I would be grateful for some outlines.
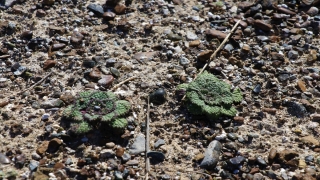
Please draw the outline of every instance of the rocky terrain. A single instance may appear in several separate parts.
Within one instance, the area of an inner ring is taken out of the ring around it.
[[[1,0],[0,5],[0,179],[31,179],[35,180],[52,179],[175,179],[187,180],[210,179],[252,179],[307,180],[320,179],[319,104],[320,90],[319,43],[320,20],[318,0],[262,0],[258,1],[176,0],[154,0],[150,1],[130,0],[41,0],[37,1],[15,0]],[[206,71],[228,85],[222,84],[243,97],[233,101],[235,106],[223,107],[226,112],[210,117],[190,110],[191,100],[184,100],[185,92],[177,88],[181,84],[191,82],[207,63]],[[82,108],[81,103],[87,102],[86,96],[80,94],[85,91],[113,92],[117,97],[98,95]],[[212,56],[225,38],[226,42],[216,56]],[[70,125],[70,118],[74,121],[81,120],[82,125]],[[94,118],[95,112],[101,112],[103,107],[108,109]],[[235,32],[227,38],[234,26]],[[110,101],[114,106],[107,108]],[[124,105],[118,107],[117,102]]]

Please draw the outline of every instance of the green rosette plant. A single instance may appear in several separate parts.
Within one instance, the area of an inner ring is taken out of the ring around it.
[[[95,124],[100,124],[96,122],[98,122],[102,125],[107,124],[112,128],[117,131],[121,131],[125,129],[127,125],[127,120],[123,116],[130,111],[131,105],[128,101],[123,100],[119,100],[115,94],[111,92],[93,91],[85,91],[80,93],[73,104],[68,106],[63,112],[63,116],[71,121],[70,130],[76,134],[83,134],[88,132],[94,128],[92,125]]]
[[[187,108],[191,114],[196,115],[205,115],[211,119],[217,119],[222,116],[231,116],[231,117],[236,115],[237,111],[234,107],[233,104],[242,102],[242,94],[239,88],[237,88],[231,91],[231,86],[225,82],[219,79],[212,74],[205,71],[201,74],[192,82],[188,84],[180,84],[177,88],[178,93],[184,92],[186,96]]]

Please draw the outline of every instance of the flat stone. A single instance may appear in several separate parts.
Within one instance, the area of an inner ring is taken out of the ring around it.
[[[221,142],[214,140],[208,146],[204,154],[204,158],[200,164],[200,167],[206,169],[214,169],[217,164],[219,160],[220,152],[222,148]]]
[[[218,30],[212,29],[208,29],[210,30],[206,30],[205,33],[207,36],[214,38],[218,38],[220,40],[224,40],[226,37],[228,35]]]
[[[43,0],[42,3],[44,5],[53,5],[55,2],[55,0]]]
[[[63,106],[63,104],[64,104],[62,100],[58,99],[51,99],[47,100],[41,103],[40,106],[40,107],[45,109],[54,108],[58,107],[58,108]]]
[[[43,65],[43,69],[46,70],[51,68],[55,66],[57,62],[54,60],[46,60]]]
[[[32,171],[36,170],[39,165],[39,162],[34,160],[31,160],[29,164],[29,168],[31,172]]]
[[[116,16],[116,14],[112,12],[106,12],[103,14],[103,18],[106,20],[113,20]]]
[[[6,156],[4,155],[6,154],[0,153],[0,164],[9,164],[11,162],[10,159]]]
[[[255,20],[254,23],[255,26],[265,31],[270,31],[272,29],[272,25],[269,24],[262,20]]]
[[[199,56],[197,56],[199,60],[203,62],[209,60],[211,55],[213,54],[213,51],[211,50],[204,50],[206,51],[202,51],[202,52],[197,55]]]
[[[108,87],[113,83],[114,79],[115,78],[111,75],[103,75],[99,81],[98,80],[98,84],[104,87]]]
[[[70,40],[71,44],[73,44],[75,46],[80,46],[84,37],[80,32],[74,32],[71,37]]]
[[[145,152],[145,138],[143,134],[138,134],[134,141],[134,142],[131,146],[129,150],[129,154],[133,155],[137,155],[143,152]]]
[[[154,149],[155,148],[161,147],[160,146],[165,144],[165,140],[161,139],[158,139],[154,145]]]
[[[147,152],[147,157],[151,158],[152,161],[161,162],[165,160],[165,156],[162,152],[154,151],[151,151]]]
[[[47,150],[49,143],[49,141],[45,141],[39,146],[38,147],[36,151],[36,153],[40,155],[44,155]]]
[[[319,9],[316,7],[313,6],[309,8],[306,12],[308,15],[313,16],[317,15],[319,13]]]
[[[56,43],[52,45],[52,50],[55,51],[62,49],[66,47],[66,44],[62,43]]]
[[[115,152],[111,149],[103,149],[100,153],[100,158],[102,159],[113,158],[115,156]]]
[[[200,45],[200,40],[196,40],[189,42],[189,47],[196,47]]]
[[[99,16],[102,16],[104,13],[103,7],[101,5],[97,4],[90,4],[86,7],[91,11],[96,15]]]
[[[112,148],[116,145],[115,144],[114,142],[109,142],[107,143],[106,144],[106,148]]]
[[[96,67],[95,66],[89,74],[89,77],[93,79],[97,79],[96,80],[101,78],[101,74],[100,70]]]
[[[139,161],[135,160],[130,160],[126,162],[126,165],[131,166],[135,166],[139,164]]]
[[[236,157],[229,159],[227,162],[231,165],[237,166],[241,164],[245,161],[245,157],[241,156],[236,156]]]
[[[187,40],[193,41],[191,40],[197,40],[198,38],[198,36],[194,33],[190,31],[188,31],[186,32]]]

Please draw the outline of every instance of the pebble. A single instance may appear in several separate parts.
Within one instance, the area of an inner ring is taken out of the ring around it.
[[[108,87],[113,83],[114,79],[115,78],[111,75],[103,75],[99,81],[98,82],[99,85],[104,87]]]
[[[165,156],[162,152],[154,151],[151,151],[147,152],[147,157],[151,158],[151,161],[155,162],[154,161],[159,163],[164,161],[165,160]]]
[[[218,30],[212,29],[208,30],[206,30],[205,33],[207,36],[214,38],[218,38],[219,40],[223,40],[225,39],[227,35],[224,33]]]
[[[115,152],[111,149],[103,149],[100,153],[100,158],[103,159],[113,158],[115,156]]]
[[[62,107],[64,104],[62,100],[58,99],[51,99],[47,100],[43,102],[41,102],[40,107],[46,109],[54,108],[58,107]]]
[[[186,65],[190,64],[190,60],[185,57],[182,56],[180,59],[180,63],[182,66],[186,66]]]
[[[139,161],[135,160],[130,160],[126,162],[126,165],[131,166],[135,166],[139,164]]]
[[[31,160],[29,164],[29,166],[28,166],[30,171],[34,171],[38,168],[39,164],[39,162],[34,160]]]
[[[301,138],[301,142],[307,145],[312,147],[319,146],[320,144],[319,142],[314,136],[310,135],[308,136],[306,136]]]
[[[129,161],[131,159],[131,155],[130,154],[125,152],[122,156],[123,157],[121,157],[124,162]]]
[[[285,101],[285,106],[287,106],[287,110],[290,115],[295,116],[299,118],[305,117],[307,115],[307,111],[305,107],[302,105],[296,102],[290,101],[286,102]]]
[[[102,16],[104,13],[103,7],[101,5],[97,4],[92,4],[92,3],[88,5],[87,8],[98,16]]]
[[[51,68],[55,66],[57,63],[55,60],[46,60],[43,65],[43,69],[46,70]]]
[[[125,151],[125,149],[121,147],[120,147],[116,149],[116,156],[118,157],[122,157]]]
[[[145,152],[145,138],[143,134],[138,134],[133,143],[129,149],[129,154],[133,155],[137,155],[141,153]]]
[[[106,148],[109,148],[110,149],[114,147],[115,145],[115,143],[113,142],[109,142],[107,143],[106,144]]]
[[[159,139],[155,142],[154,147],[155,148],[159,148],[160,146],[165,144],[165,140],[161,139]]]
[[[79,32],[74,32],[71,37],[70,39],[70,43],[75,46],[77,47],[81,45],[82,41],[84,38],[84,36]]]
[[[190,31],[188,31],[186,32],[187,40],[191,41],[199,39],[198,38],[198,36],[192,32]]]
[[[167,95],[166,91],[162,88],[160,88],[150,94],[149,96],[150,98],[150,102],[156,103],[157,104],[161,104],[165,102],[166,100]]]
[[[124,14],[126,10],[126,6],[123,4],[117,4],[114,8],[114,12],[119,15]]]
[[[245,157],[241,156],[236,156],[236,157],[229,159],[227,162],[231,165],[237,166],[241,164],[246,160]]]
[[[312,155],[307,155],[305,158],[305,162],[309,163],[314,161],[314,156]]]
[[[222,148],[221,142],[214,140],[208,146],[204,154],[204,158],[200,164],[200,167],[206,169],[214,169],[217,164],[219,160],[220,152]]]
[[[116,14],[112,12],[105,12],[102,17],[106,20],[113,20],[116,16]]]
[[[7,156],[4,155],[6,154],[0,153],[0,163],[3,164],[10,164],[11,161],[10,160]]]

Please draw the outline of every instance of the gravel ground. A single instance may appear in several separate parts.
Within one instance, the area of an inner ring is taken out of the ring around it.
[[[0,179],[168,179],[194,180],[203,179],[284,179],[307,180],[320,179],[319,104],[320,90],[319,45],[320,17],[318,8],[320,1],[314,0],[293,1],[269,0],[254,1],[176,0],[169,1],[109,0],[46,0],[36,1],[14,0],[1,0],[0,6]],[[132,103],[126,118],[128,125],[121,133],[113,131],[105,125],[81,135],[75,135],[70,132],[63,118],[63,112],[84,90],[112,91],[121,99]],[[238,112],[235,117],[221,117],[212,122],[207,117],[190,115],[181,94],[175,92],[177,85],[191,82],[207,62],[206,70],[230,85],[232,89],[239,88],[243,95],[243,101],[235,106]],[[210,62],[210,57],[230,32],[239,19],[239,25],[215,58]],[[146,134],[150,134],[149,143],[150,151],[146,151]],[[150,160],[150,171],[146,171],[146,155]],[[146,131],[146,121],[149,113],[150,128]],[[152,99],[148,110],[148,97]]]

